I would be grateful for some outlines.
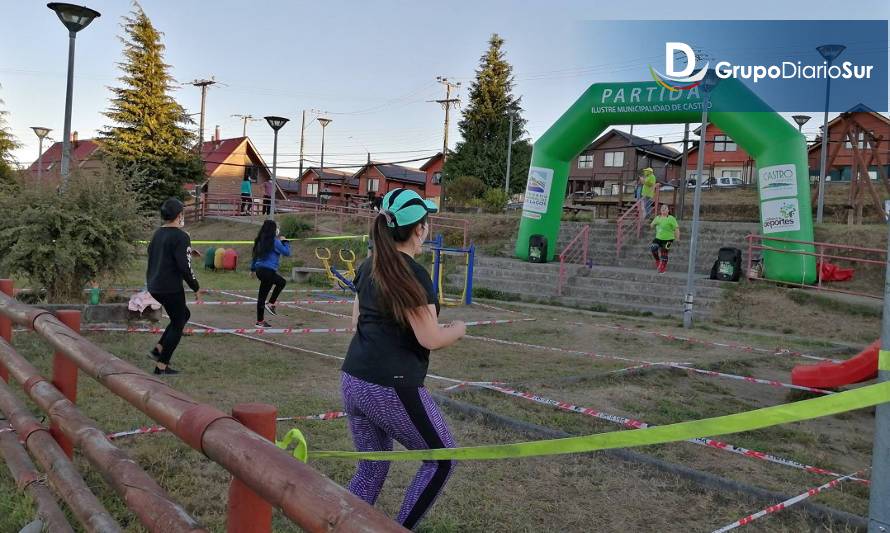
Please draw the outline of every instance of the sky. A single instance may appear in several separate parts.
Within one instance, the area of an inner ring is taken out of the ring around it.
[[[296,177],[302,112],[306,110],[305,154],[310,164],[318,164],[322,128],[312,119],[320,113],[334,121],[325,130],[325,166],[363,163],[368,151],[376,161],[400,161],[427,157],[442,149],[444,110],[431,100],[444,98],[444,87],[435,80],[440,75],[463,84],[456,92],[463,102],[490,35],[496,32],[505,39],[504,51],[515,72],[514,94],[521,97],[530,141],[539,137],[592,82],[645,80],[643,73],[620,67],[611,56],[646,39],[646,35],[628,35],[596,40],[589,21],[605,20],[772,19],[890,19],[890,1],[859,0],[855,2],[748,0],[744,3],[636,0],[632,2],[463,0],[444,2],[384,0],[372,1],[214,0],[143,0],[141,6],[163,36],[166,62],[179,85],[173,96],[192,114],[200,111],[200,89],[188,84],[195,79],[214,77],[218,83],[208,90],[204,139],[219,125],[223,139],[242,135],[242,120],[231,115],[279,115],[292,119],[279,133],[279,175]],[[37,139],[30,126],[52,127],[51,138],[62,140],[68,33],[43,1],[21,0],[4,5],[4,28],[0,35],[0,107],[8,112],[8,127],[22,145],[13,155],[23,165],[37,158]],[[118,86],[121,20],[133,7],[125,0],[86,0],[103,15],[77,35],[72,129],[83,139],[91,137],[108,122],[102,114],[108,107],[109,86]],[[248,123],[248,133],[269,165],[272,159],[273,133],[263,120]],[[635,126],[634,134],[667,140],[682,139],[683,125]],[[821,112],[810,110],[815,117],[802,130],[812,140],[821,124]],[[449,146],[455,147],[461,110],[452,110]],[[664,59],[657,54],[639,60],[656,62]]]

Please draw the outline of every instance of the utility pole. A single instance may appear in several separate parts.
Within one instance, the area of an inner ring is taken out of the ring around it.
[[[680,187],[679,194],[679,205],[677,209],[675,209],[676,218],[679,220],[683,220],[685,207],[685,197],[687,178],[687,160],[689,133],[689,123],[685,123],[684,128],[683,149],[680,176],[677,187]],[[699,157],[701,157],[701,153],[699,150]]]
[[[460,98],[451,98],[451,90],[459,88],[461,84],[460,82],[451,82],[447,77],[437,76],[437,81],[441,84],[445,86],[446,92],[445,98],[440,100],[435,100],[435,102],[441,104],[445,112],[443,150],[443,165],[447,161],[448,147],[448,139],[450,116],[450,108],[453,106],[457,107],[460,103]],[[445,195],[445,181],[444,176],[441,182],[441,195],[439,205],[439,210],[444,211]]]
[[[884,403],[876,406],[875,417],[875,435],[873,449],[870,494],[868,533],[874,533],[890,531],[890,482],[888,478],[890,474],[890,403]],[[878,382],[885,382],[890,381],[890,267],[885,265],[884,299],[882,320],[881,341],[878,362]]]
[[[513,137],[513,130],[514,118],[512,114],[511,115],[509,121],[508,143],[507,158],[506,170],[505,191],[508,197],[508,202],[509,204],[510,192],[510,185],[511,163],[511,157]]]
[[[248,121],[253,121],[260,120],[255,118],[249,114],[244,115],[240,114],[234,114],[230,116],[242,119],[243,123],[243,130],[242,137],[246,137]]]
[[[216,84],[213,77],[210,79],[193,80],[192,85],[201,88],[201,103],[199,125],[199,136],[198,151],[200,152],[203,146],[204,136],[205,114],[205,107],[207,87]]]
[[[708,109],[710,102],[710,93],[717,84],[717,77],[713,70],[708,70],[700,85],[702,92],[702,122],[700,138],[698,148],[696,182],[693,199],[693,210],[692,225],[690,233],[688,257],[687,279],[683,313],[683,326],[688,329],[692,327],[695,285],[695,270],[698,248],[700,210],[703,167],[708,121]]]
[[[302,112],[302,116],[300,137],[299,160],[299,174],[298,179],[302,177],[303,173],[304,153],[304,137],[306,126],[306,111],[305,108]]]

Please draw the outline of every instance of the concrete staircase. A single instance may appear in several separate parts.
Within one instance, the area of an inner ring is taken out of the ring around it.
[[[653,231],[646,226],[641,237],[629,236],[620,255],[616,255],[616,227],[613,221],[597,220],[589,223],[563,222],[556,246],[557,254],[586,225],[590,225],[589,254],[593,266],[570,265],[568,279],[562,295],[557,294],[559,282],[559,263],[535,264],[512,259],[514,244],[505,247],[501,258],[477,255],[474,273],[474,287],[492,290],[527,301],[549,303],[571,307],[616,311],[648,312],[656,315],[681,316],[685,292],[690,222],[681,222],[681,240],[672,251],[668,273],[657,274],[648,248]],[[710,280],[707,276],[720,247],[731,246],[743,249],[743,268],[747,249],[745,235],[758,232],[758,224],[701,222],[699,251],[696,263],[696,316],[708,316],[715,312],[725,290],[732,284]],[[448,278],[449,282],[459,286],[463,278],[458,274]]]
[[[653,260],[648,250],[648,246],[655,232],[647,226],[643,228],[642,235],[638,240],[633,232],[624,244],[620,255],[616,257],[616,227],[613,221],[598,221],[589,223],[564,222],[561,227],[556,250],[561,250],[581,229],[585,225],[591,225],[589,245],[590,257],[594,265],[626,267],[647,270],[653,268]],[[754,223],[720,222],[703,222],[700,225],[699,248],[696,261],[696,272],[708,274],[720,248],[726,246],[740,248],[743,253],[743,267],[747,260],[747,246],[746,235],[759,232],[759,225]],[[670,260],[670,270],[685,272],[688,264],[689,242],[691,222],[683,220],[680,224],[681,240],[671,249]]]
[[[653,314],[680,317],[682,313],[685,290],[685,274],[678,272],[659,274],[652,269],[646,270],[632,268],[596,265],[590,268],[571,264],[563,295],[557,294],[559,279],[559,263],[534,264],[515,259],[477,256],[474,271],[474,288],[484,288],[527,301],[596,310],[648,312]],[[726,285],[699,274],[696,280],[696,316],[708,316],[714,312],[723,295]],[[458,274],[449,280],[458,285],[463,279]]]

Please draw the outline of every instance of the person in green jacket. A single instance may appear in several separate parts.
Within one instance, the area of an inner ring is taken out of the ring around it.
[[[666,272],[668,261],[668,257],[669,251],[674,241],[680,238],[679,226],[675,217],[670,214],[669,206],[665,204],[661,204],[660,211],[660,215],[654,217],[650,225],[656,229],[656,235],[649,248],[655,260],[655,265],[658,272],[662,273]]]
[[[642,170],[643,175],[639,177],[641,188],[641,196],[644,203],[645,215],[647,218],[652,209],[654,200],[656,181],[656,177],[652,168],[647,167]]]

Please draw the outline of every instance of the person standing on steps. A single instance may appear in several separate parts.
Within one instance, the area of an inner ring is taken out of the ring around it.
[[[190,312],[186,305],[185,293],[182,285],[183,281],[196,293],[197,301],[201,300],[200,288],[191,266],[192,249],[189,235],[181,229],[184,225],[184,204],[176,198],[168,198],[161,206],[160,211],[164,224],[156,230],[148,246],[148,263],[146,275],[147,287],[152,297],[160,303],[171,320],[161,338],[148,355],[157,362],[153,374],[160,375],[171,375],[180,373],[170,367],[170,361],[181,339],[183,330],[190,317]]]
[[[263,215],[269,215],[271,212],[271,199],[273,192],[273,184],[271,179],[264,181],[263,186],[264,195],[263,198],[263,206],[262,211]]]
[[[272,326],[264,320],[264,311],[268,310],[273,315],[277,315],[275,302],[286,285],[286,280],[278,272],[280,256],[291,256],[289,241],[280,233],[277,223],[273,220],[266,220],[261,227],[253,245],[251,269],[260,281],[256,312],[257,316],[256,326],[264,329]],[[268,302],[265,301],[270,291],[274,287]]]
[[[250,215],[251,213],[252,193],[251,182],[245,175],[241,183],[241,200],[240,213]]]
[[[675,217],[671,215],[667,204],[661,204],[660,209],[660,215],[654,217],[650,225],[656,230],[655,238],[652,242],[649,247],[655,261],[656,270],[660,273],[666,272],[668,261],[668,255],[671,247],[674,241],[680,238],[679,226]]]
[[[643,201],[644,215],[647,219],[651,212],[654,201],[656,182],[656,177],[652,168],[647,167],[642,170],[643,175],[639,177],[640,183],[640,194]]]
[[[451,345],[464,336],[466,329],[462,320],[441,326],[438,322],[439,305],[431,278],[425,269],[414,260],[429,232],[428,214],[438,211],[435,204],[406,189],[395,189],[385,195],[371,231],[374,247],[372,254],[359,268],[354,283],[358,291],[353,306],[352,321],[356,330],[341,369],[341,391],[352,437],[357,451],[390,451],[395,439],[409,450],[451,448],[456,446],[442,414],[424,385],[431,352]],[[436,500],[454,469],[453,460],[423,461],[408,489],[396,520],[405,527],[413,530]],[[387,475],[390,463],[386,461],[359,461],[356,472],[347,487],[350,491],[372,505],[376,502]]]

